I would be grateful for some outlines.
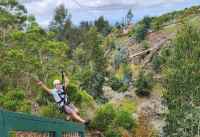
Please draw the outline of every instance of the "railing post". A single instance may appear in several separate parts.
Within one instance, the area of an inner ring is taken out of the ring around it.
[[[0,136],[4,137],[8,137],[8,132],[9,134],[7,127],[6,129],[5,118],[4,113],[0,107]]]
[[[55,133],[55,137],[62,137],[63,136],[61,131],[56,131]]]
[[[82,137],[84,137],[84,132],[79,132],[79,136]]]
[[[48,137],[55,137],[55,132],[49,132],[49,133]]]

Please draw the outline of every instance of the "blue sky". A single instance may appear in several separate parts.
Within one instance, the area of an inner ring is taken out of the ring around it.
[[[157,16],[167,12],[183,9],[187,7],[190,7],[194,5],[200,5],[200,0],[153,0],[149,1],[145,0],[18,0],[20,1],[25,5],[29,12],[31,14],[35,15],[37,20],[41,26],[45,27],[48,26],[49,22],[52,18],[56,7],[57,6],[61,4],[65,4],[65,7],[68,8],[72,16],[72,20],[74,24],[78,25],[81,21],[92,21],[96,19],[100,16],[103,16],[113,24],[118,21],[119,22],[121,22],[129,9],[132,9],[134,16],[133,21],[137,21],[139,20],[143,17],[147,15],[152,16]]]

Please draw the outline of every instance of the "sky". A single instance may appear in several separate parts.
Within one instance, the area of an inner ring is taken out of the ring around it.
[[[111,24],[115,24],[117,22],[121,22],[128,11],[131,8],[134,15],[133,21],[137,21],[141,19],[145,16],[158,16],[160,15],[171,11],[183,9],[189,7],[196,5],[200,5],[200,0],[18,0],[22,3],[23,3],[28,10],[29,14],[33,14],[36,18],[40,25],[44,27],[47,27],[50,21],[52,20],[54,13],[55,8],[61,4],[64,4],[65,6],[69,11],[72,17],[72,20],[75,25],[77,25],[82,21],[93,21],[96,19],[100,16],[104,16]]]

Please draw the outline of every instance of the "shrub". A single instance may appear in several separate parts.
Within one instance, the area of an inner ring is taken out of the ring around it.
[[[125,47],[123,47],[123,48],[119,46],[118,48],[117,46],[117,49],[114,54],[114,62],[113,63],[114,69],[118,69],[119,68],[121,64],[126,64],[128,60],[128,49]]]
[[[152,27],[155,31],[159,31],[161,28],[162,23],[159,21],[154,21],[156,22],[152,23]]]
[[[85,104],[89,104],[87,105],[91,104],[92,100],[93,102],[93,97],[88,94],[85,90],[81,90],[79,87],[72,83],[70,84],[69,84],[67,89],[68,91],[68,95],[71,102],[72,100],[75,104],[80,106],[80,105],[84,103]]]
[[[119,92],[126,92],[128,89],[128,85],[127,84],[123,84],[123,85],[119,90]]]
[[[80,87],[87,91],[88,93],[94,97],[96,97],[100,96],[102,92],[102,88],[104,81],[104,72],[102,72],[98,70],[97,69],[97,68],[99,69],[100,68],[96,66],[96,68],[94,68],[89,65],[87,65],[87,66],[83,68],[74,75],[75,80],[78,80],[80,83]]]
[[[142,45],[144,49],[148,49],[149,47],[149,45],[147,41],[146,40],[142,42]]]
[[[136,112],[136,107],[137,109],[136,103],[137,102],[135,102],[131,99],[124,98],[126,99],[122,100],[119,104],[121,109],[122,107],[123,111],[130,112],[128,113],[132,113]]]
[[[124,75],[123,79],[123,83],[127,85],[131,82],[132,82],[132,70],[129,64],[122,64],[123,71]]]
[[[149,29],[150,29],[151,25],[152,19],[151,17],[145,16],[141,21],[137,23],[136,27],[134,27],[134,28],[129,35],[131,35],[131,34],[135,37],[138,42],[140,42],[144,40],[147,34]]]
[[[121,137],[122,136],[120,132],[117,128],[110,126],[109,126],[105,133],[105,136],[108,137]]]
[[[59,118],[64,119],[65,118],[65,114],[61,113],[57,107],[56,104],[48,103],[48,105],[44,106],[41,107],[39,113],[41,115],[45,117],[54,118]]]
[[[11,90],[7,91],[7,93],[3,95],[0,96],[0,105],[4,108],[11,111],[29,112],[31,112],[31,103],[28,101],[27,101],[24,93],[25,92],[19,89],[14,89],[16,90]]]
[[[109,82],[109,84],[113,90],[118,91],[116,90],[120,89],[121,86],[122,88],[123,84],[121,80],[120,80],[116,77],[112,77]]]
[[[157,72],[161,71],[160,70],[161,62],[161,58],[158,56],[154,56],[152,60],[153,69]]]
[[[152,62],[153,68],[156,72],[160,72],[162,66],[166,61],[166,57],[167,59],[170,55],[170,52],[168,48],[166,49],[162,49],[160,54],[153,57]]]
[[[104,131],[108,128],[108,127],[113,121],[116,115],[116,111],[115,110],[111,104],[107,104],[103,106],[97,111],[97,112],[92,124],[92,128],[93,127],[99,130]]]
[[[49,101],[52,101],[53,103],[53,98],[52,97],[47,95],[47,93],[43,92],[39,92],[37,96],[36,101],[39,105],[39,106],[46,105],[47,105]]]
[[[116,127],[123,127],[125,129],[130,130],[134,127],[135,123],[134,119],[133,118],[131,113],[122,109],[119,109],[117,112],[116,117],[115,117],[113,125]]]
[[[148,96],[150,95],[150,91],[151,91],[153,85],[153,81],[152,74],[147,73],[146,75],[144,71],[141,71],[139,75],[139,78],[136,80],[135,85],[137,89],[136,92],[137,95],[142,96]]]
[[[147,32],[147,29],[146,29],[144,24],[138,24],[138,25],[135,29],[135,36],[137,41],[140,42],[144,40]]]
[[[128,90],[128,85],[126,83],[122,83],[124,82],[116,77],[112,77],[110,81],[109,80],[109,84],[113,90],[120,92],[123,92]]]
[[[92,127],[97,129],[101,131],[105,134],[106,137],[116,137],[120,136],[121,137],[121,133],[119,129],[127,130],[130,131],[134,128],[136,124],[135,125],[135,120],[133,119],[132,114],[131,112],[119,107],[113,107],[113,105],[111,104],[105,104],[98,110],[92,124]]]
[[[146,28],[149,29],[152,21],[152,17],[146,16],[145,16],[141,22],[144,23]]]

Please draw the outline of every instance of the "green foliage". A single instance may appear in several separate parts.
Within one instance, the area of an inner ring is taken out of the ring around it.
[[[150,93],[153,85],[153,81],[152,74],[148,73],[146,73],[143,71],[141,71],[138,78],[135,83],[136,89],[137,87],[136,93],[137,95],[142,96],[148,96]]]
[[[172,15],[165,14],[163,15],[162,16],[153,18],[152,25],[152,29],[156,31],[160,30],[160,29],[163,24],[168,22],[170,20],[175,18],[173,16],[175,15],[170,16]]]
[[[109,81],[109,84],[113,90],[120,92],[122,92],[127,91],[128,87],[127,85],[123,83],[124,82],[116,77],[112,77]]]
[[[156,31],[160,30],[161,28],[162,23],[163,23],[169,19],[161,18],[159,18],[152,23],[152,28]],[[164,16],[163,15],[163,17],[164,17]]]
[[[145,40],[146,35],[147,35],[149,28],[150,30],[151,21],[152,23],[152,18],[151,18],[147,16],[145,16],[141,21],[137,23],[136,27],[132,30],[132,33],[138,42],[140,42],[144,40]]]
[[[41,28],[39,26],[35,21],[34,17],[27,17],[27,26],[25,26],[23,31],[20,29],[14,29],[10,30],[8,40],[4,41],[2,46],[0,47],[1,51],[0,58],[1,56],[0,63],[1,61],[0,72],[1,78],[4,79],[4,83],[7,87],[16,88],[21,88],[28,91],[37,91],[38,89],[33,81],[33,75],[39,76],[38,77],[48,83],[51,83],[53,77],[56,75],[60,68],[67,68],[66,65],[69,66],[69,59],[66,58],[66,54],[68,53],[69,49],[67,45],[63,42],[56,41],[50,37],[51,33],[47,33]],[[9,10],[7,11],[11,14]],[[15,17],[18,18],[20,17]]]
[[[163,66],[165,65],[167,58],[171,57],[170,56],[170,48],[166,48],[162,49],[160,53],[157,55],[153,57],[152,62],[152,66],[155,72],[160,72],[161,71]]]
[[[72,83],[71,82],[69,86],[68,84],[67,92],[68,90],[69,99],[75,103],[77,105],[81,106],[85,104],[89,106],[90,105],[92,105],[93,98],[88,94],[87,93],[86,91],[80,89],[79,87]]]
[[[102,16],[98,18],[94,23],[97,28],[98,33],[99,32],[104,36],[108,35],[111,31],[112,29],[112,27],[110,26],[108,21],[103,18],[105,17]]]
[[[129,85],[130,82],[132,82],[132,72],[131,68],[129,64],[122,64],[123,72],[124,73],[123,82],[125,85]]]
[[[137,23],[140,25],[144,25],[144,27],[146,30],[150,29],[152,21],[153,18],[148,16],[145,16],[142,20]]]
[[[0,68],[2,77],[3,78],[9,82],[13,85],[17,87],[23,87],[27,86],[28,82],[30,81],[31,77],[26,74],[34,73],[34,74],[39,76],[41,80],[43,80],[47,79],[56,74],[59,68],[64,68],[67,63],[68,65],[69,61],[65,58],[65,54],[68,52],[68,48],[64,43],[55,41],[56,40],[49,40],[47,34],[41,30],[38,26],[33,23],[28,29],[28,30],[29,31],[24,34],[21,32],[15,32],[11,33],[11,38],[10,43],[12,43],[12,45],[8,48],[1,47],[1,51],[2,49],[4,54],[1,55],[1,61],[0,59],[1,64],[2,64]],[[21,81],[25,78],[29,79],[26,81]],[[6,78],[6,74],[10,76]],[[59,64],[57,62],[64,62]],[[52,70],[50,71],[45,71],[47,70]]]
[[[119,104],[120,108],[124,111],[129,113],[133,113],[136,112],[137,107],[136,102],[132,101],[134,100],[128,99],[127,98],[125,99],[120,103]]]
[[[117,23],[116,21],[115,26],[118,30],[122,28],[122,24],[118,22]]]
[[[145,28],[149,29],[152,21],[152,17],[146,16],[145,16],[141,22],[141,23],[145,24]]]
[[[49,100],[50,101],[53,101],[53,98],[49,96],[46,92],[39,92],[37,95],[36,99],[35,100],[38,104],[39,106],[48,105]]]
[[[102,91],[102,87],[104,82],[104,78],[103,76],[104,74],[100,72],[95,72],[91,70],[84,68],[81,72],[76,75],[77,80],[81,81],[80,82],[80,86],[85,90],[89,92],[88,93],[94,97],[99,97],[97,96],[101,95]]]
[[[149,45],[147,41],[146,40],[142,42],[143,47],[144,49],[148,49],[149,47]]]
[[[119,92],[126,92],[128,89],[128,85],[127,84],[123,84],[123,85],[119,90]]]
[[[98,109],[98,110],[92,124],[94,128],[104,131],[108,128],[108,127],[114,120],[116,116],[116,112],[112,105],[111,104],[107,104],[105,105]]]
[[[56,78],[58,74],[61,69],[65,71],[69,72],[72,77],[76,77],[77,82],[81,87],[92,95],[96,97],[100,96],[102,92],[102,86],[104,82],[104,77],[106,73],[106,60],[104,56],[104,49],[100,46],[102,42],[102,38],[99,34],[96,28],[91,26],[87,27],[87,29],[74,27],[71,23],[70,19],[70,15],[68,11],[64,6],[65,5],[61,5],[56,8],[54,17],[48,31],[45,31],[38,25],[33,16],[27,17],[25,21],[27,25],[24,27],[23,31],[19,28],[9,30],[9,34],[4,40],[1,44],[0,51],[0,62],[1,64],[0,69],[0,73],[1,79],[4,79],[5,81],[4,85],[13,87],[14,88],[21,88],[26,90],[35,91],[37,94],[38,89],[33,80],[33,75],[44,81],[48,85],[52,85],[52,80]],[[1,11],[0,15],[6,18],[11,15],[19,19],[20,17],[13,15],[9,8],[5,13]],[[39,95],[38,95],[37,100],[41,106],[42,105],[46,104],[49,99],[45,99]],[[6,24],[8,23],[4,20],[1,22]],[[8,9],[10,3],[6,6]],[[13,22],[15,26],[16,23]]]
[[[133,16],[134,16],[131,9],[130,8],[126,16],[127,18],[128,24],[131,23]]]
[[[72,82],[71,81],[69,85],[68,86],[67,91],[68,93],[69,99],[78,109],[79,107],[79,111],[81,115],[85,117],[89,117],[91,118],[93,116],[92,113],[95,112],[96,108],[96,103],[93,97],[86,92],[86,91],[82,89],[78,86]]]
[[[122,135],[119,130],[118,128],[115,128],[111,126],[109,126],[107,130],[105,132],[105,136],[108,137],[121,137]]]
[[[113,122],[113,125],[115,125],[115,127],[123,127],[125,129],[130,130],[135,126],[135,122],[132,116],[132,115],[133,114],[128,111],[122,110],[124,109],[119,109],[116,114],[116,116]]]
[[[124,92],[128,90],[129,83],[130,84],[132,81],[132,71],[129,64],[125,63],[120,63],[119,68],[115,70],[115,74],[111,74],[110,78],[109,79],[108,84],[111,88],[112,87],[113,90],[120,92]]]
[[[152,20],[151,28],[158,31],[159,29],[160,31],[161,27],[171,22],[172,24],[174,21],[178,21],[183,19],[184,18],[190,16],[188,15],[193,15],[197,14],[198,16],[199,12],[199,6],[194,6],[190,8],[185,8],[184,10],[176,11],[169,13],[167,13],[161,16],[157,17],[153,17]]]
[[[110,27],[108,22],[102,17],[101,17],[96,21],[95,22],[95,27],[89,23],[87,22],[82,22],[81,26],[79,28],[75,27],[72,25],[70,25],[70,17],[68,14],[66,9],[61,5],[55,12],[55,17],[53,21],[51,22],[57,22],[56,25],[62,29],[62,31],[54,31],[55,33],[55,38],[64,41],[62,42],[68,41],[69,45],[69,51],[67,55],[68,58],[73,59],[69,61],[71,61],[71,65],[70,69],[72,70],[72,76],[74,80],[78,81],[80,82],[77,82],[80,86],[94,97],[97,97],[101,95],[102,91],[102,86],[104,82],[104,78],[106,71],[106,63],[107,65],[106,59],[104,56],[104,51],[102,47],[101,46],[103,40],[99,32],[106,36]],[[56,16],[60,17],[62,21],[59,21],[56,17]],[[50,26],[50,30],[54,28],[54,26]],[[63,38],[58,38],[60,36]]]
[[[113,76],[109,82],[110,82],[110,85],[113,90],[118,90],[121,86],[122,88],[123,84],[118,78],[114,77]]]
[[[62,113],[61,112],[56,105],[57,104],[48,103],[48,105],[40,107],[39,115],[40,114],[42,116],[52,118],[56,118],[65,119],[65,115],[66,114]]]
[[[0,96],[0,105],[5,109],[12,111],[17,111],[30,113],[31,109],[31,104],[30,102],[26,100],[25,94],[23,90],[15,89],[10,89],[12,90],[8,90],[5,94],[1,95]]]
[[[136,26],[138,27],[135,28],[135,34],[136,40],[140,42],[145,39],[146,34],[147,30],[145,29],[145,25],[144,24],[140,24]]]
[[[154,68],[155,72],[160,72],[161,68],[162,65],[164,61],[162,57],[158,55],[157,55],[153,57],[152,62],[153,70]]]
[[[71,29],[71,24],[70,15],[68,11],[62,3],[61,5],[60,5],[55,9],[55,13],[53,21],[50,24],[49,29],[57,34],[56,37],[57,39],[62,40],[64,39],[64,37],[60,35],[65,33],[65,29]]]
[[[119,130],[119,128],[122,128],[131,131],[135,126],[135,121],[132,116],[131,112],[124,110],[126,109],[120,108],[116,108],[111,104],[106,104],[100,108],[99,109],[97,112],[92,124],[92,127],[97,129],[101,131],[103,131],[104,134],[109,137],[117,136],[121,136],[121,134]]]
[[[199,32],[200,34],[200,29],[187,24],[182,26],[182,30],[178,34],[176,38],[173,43],[173,47],[170,51],[170,56],[165,60],[167,60],[166,64],[167,68],[163,69],[164,74],[166,77],[166,81],[165,86],[167,90],[165,97],[168,106],[169,112],[166,118],[167,124],[165,128],[165,136],[168,137],[180,137],[178,136],[187,137],[191,137],[198,136],[199,132],[198,126],[199,128],[199,117],[200,113],[199,109],[200,93],[199,87],[200,77],[199,72],[200,64],[199,60],[200,54],[200,39]]]
[[[91,28],[84,36],[83,42],[77,50],[76,49],[75,55],[77,55],[76,59],[78,62],[75,63],[79,64],[80,62],[80,67],[74,77],[78,80],[80,81],[80,85],[83,89],[87,91],[94,97],[100,96],[102,92],[102,88],[104,81],[104,77],[106,73],[107,62],[105,57],[104,56],[104,52],[102,47],[100,47],[101,42],[102,44],[101,38],[98,33],[96,29],[97,28]],[[77,60],[78,55],[80,57],[82,57],[82,62],[81,62]]]
[[[126,64],[127,63],[128,55],[128,50],[129,49],[125,48],[118,47],[114,54],[114,62],[113,63],[114,69],[118,69],[119,68],[121,64]]]
[[[0,10],[1,11],[0,18],[0,23],[1,27],[8,27],[10,25],[17,26],[21,28],[22,26],[22,25],[26,19],[26,15],[27,11],[24,6],[20,4],[15,0],[8,0],[6,1],[1,1],[0,4],[1,5]],[[8,12],[11,11],[13,12]]]
[[[153,68],[156,72],[159,72],[161,68],[162,62],[161,57],[157,55],[155,56],[154,56],[152,60]]]

